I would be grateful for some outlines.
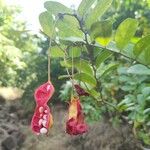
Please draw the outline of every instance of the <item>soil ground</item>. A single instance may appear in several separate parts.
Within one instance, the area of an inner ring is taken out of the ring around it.
[[[91,125],[89,132],[81,136],[71,136],[65,133],[66,109],[63,105],[58,104],[52,107],[52,112],[54,119],[54,124],[48,136],[37,136],[32,133],[30,127],[30,123],[31,117],[24,117],[24,111],[20,104],[20,102],[18,101],[5,102],[5,101],[1,96],[0,101],[0,143],[1,145],[0,150],[57,150],[142,150],[140,142],[134,138],[130,129],[129,125],[121,125],[114,127],[112,125],[108,120],[102,120]]]

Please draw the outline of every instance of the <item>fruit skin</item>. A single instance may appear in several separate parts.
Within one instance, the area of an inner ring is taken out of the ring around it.
[[[74,86],[76,91],[79,97],[80,96],[89,96],[89,92],[88,94],[82,87],[79,86],[81,85],[75,84]]]
[[[54,92],[54,88],[51,82],[49,81],[45,83],[40,86],[35,90],[34,97],[36,102],[36,106],[33,117],[32,116],[31,127],[32,131],[36,134],[39,135],[42,128],[44,128],[48,131],[49,128],[52,127],[53,121],[53,119],[50,108],[49,107],[47,104],[47,103],[50,99],[52,96]],[[44,125],[41,123],[38,122],[42,119],[43,120],[45,120]],[[47,133],[45,132],[44,132],[45,134]]]
[[[84,119],[84,115],[82,109],[81,102],[80,104],[80,99],[77,97],[73,97],[71,100],[69,107],[69,114],[68,119],[66,123],[66,132],[71,135],[77,135],[82,134],[88,131],[88,127],[85,122]]]
[[[41,85],[35,90],[34,97],[37,103],[37,104],[43,106],[41,105],[47,104],[48,100],[49,101],[53,94],[55,90],[54,91],[54,87],[50,81],[47,82]]]

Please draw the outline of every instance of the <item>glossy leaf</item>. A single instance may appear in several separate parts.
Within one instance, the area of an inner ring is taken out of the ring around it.
[[[147,36],[143,38],[137,42],[134,48],[134,51],[133,51],[135,55],[135,56],[139,56],[141,53],[149,48],[150,48],[150,35]]]
[[[147,46],[147,49],[145,51],[144,56],[146,64],[150,65],[150,44],[148,48]]]
[[[44,33],[48,36],[51,37],[52,37],[52,35],[53,21],[54,21],[51,14],[50,15],[47,11],[42,13],[39,15],[39,20]]]
[[[48,19],[55,18],[55,21],[58,17],[58,13],[59,15],[59,20],[57,22],[55,30],[56,34],[61,38],[64,38],[72,36],[81,37],[82,37],[82,32],[78,29],[79,27],[78,23],[75,18],[74,18],[71,16],[66,15],[64,16],[60,14],[67,13],[72,13],[71,10],[62,4],[58,2],[50,1],[48,1],[44,3],[44,7],[46,8],[48,12],[50,17],[47,17],[47,22],[50,20]],[[49,26],[50,29],[48,30],[52,30],[51,26]],[[47,25],[48,27],[48,24]]]
[[[81,59],[80,61],[75,62],[75,67],[82,72],[87,73],[85,74],[93,75],[93,70],[89,62],[86,60]]]
[[[121,50],[129,43],[131,39],[134,35],[136,31],[138,26],[138,23],[135,19],[129,18],[125,20],[119,25],[119,26],[116,32],[115,40],[118,48],[122,49]]]
[[[109,51],[105,50],[97,56],[96,61],[96,67],[98,68],[101,64],[102,63],[113,54]]]
[[[81,14],[81,16],[85,15],[88,10],[92,5],[95,1],[96,0],[82,0],[78,8],[78,12],[80,16]]]
[[[75,37],[80,37],[78,38],[82,37],[82,33],[83,34],[79,29],[79,26],[77,20],[71,16],[64,16],[63,18],[58,20],[56,27],[57,29],[57,33],[60,38],[68,38],[72,36]]]
[[[87,83],[92,86],[95,87],[96,86],[96,82],[95,78],[85,73],[78,73],[74,75],[74,79]]]
[[[94,9],[93,7],[91,7],[91,11],[90,12],[87,16],[85,23],[86,23],[87,28],[91,28],[90,27],[94,22],[98,21],[98,20],[105,12],[111,5],[112,4],[112,0],[100,0],[96,1]]]
[[[104,71],[103,70],[100,76],[103,77],[112,71],[116,70],[118,66],[118,64],[112,64],[108,65]]]
[[[58,2],[52,1],[48,1],[44,3],[44,7],[48,10],[47,11],[51,12],[49,13],[55,15],[55,17],[60,13],[71,13],[71,9],[70,9],[62,4]]]

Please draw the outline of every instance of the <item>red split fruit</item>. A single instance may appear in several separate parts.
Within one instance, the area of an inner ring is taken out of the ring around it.
[[[71,135],[77,135],[82,134],[88,131],[88,127],[85,122],[84,117],[83,111],[82,108],[80,101],[78,97],[73,97],[71,100],[69,107],[69,115],[68,120],[66,124],[66,132]]]
[[[36,89],[34,95],[35,100],[36,102],[36,106],[34,114],[32,118],[31,125],[32,131],[38,135],[41,134],[47,134],[49,130],[49,128],[51,128],[53,124],[53,120],[51,112],[49,106],[47,104],[50,99],[52,96],[54,92],[54,88],[51,82],[49,80],[48,82],[43,84]]]

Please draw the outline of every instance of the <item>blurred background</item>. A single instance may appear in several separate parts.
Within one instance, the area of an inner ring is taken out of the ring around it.
[[[39,14],[44,10],[43,5],[45,1],[43,0],[0,0],[0,139],[1,149],[8,150],[39,150],[43,149],[48,150],[111,150],[139,150],[148,148],[150,144],[149,133],[145,133],[145,131],[149,132],[150,122],[150,114],[145,120],[141,130],[139,126],[139,131],[138,138],[135,138],[130,127],[126,122],[122,122],[112,114],[112,118],[107,118],[107,113],[112,112],[112,108],[102,107],[100,108],[95,101],[89,98],[85,98],[82,100],[87,122],[90,124],[90,132],[87,134],[82,136],[74,137],[65,134],[65,122],[66,118],[67,102],[69,99],[69,93],[71,89],[71,85],[70,81],[63,80],[59,80],[57,76],[64,74],[65,70],[60,66],[59,59],[52,59],[51,70],[52,81],[55,86],[55,93],[49,105],[51,106],[55,121],[54,126],[48,137],[37,137],[31,132],[30,125],[31,118],[34,110],[35,104],[33,94],[36,87],[47,81],[47,51],[49,43],[48,39],[40,31],[40,27],[38,19]],[[106,91],[107,97],[112,96],[116,102],[116,100],[120,102],[127,98],[130,99],[130,103],[133,103],[132,98],[142,93],[143,88],[150,84],[148,76],[137,76],[127,75],[123,73],[124,67],[131,63],[127,60],[114,55],[110,62],[120,61],[118,62],[122,65],[116,71],[112,73],[112,76],[107,78],[103,81]],[[106,15],[107,16],[113,15],[115,18],[114,31],[122,21],[128,17],[138,19],[139,23],[140,24],[136,33],[137,39],[133,39],[137,41],[140,36],[150,34],[150,1],[148,0],[135,1],[131,0],[115,0],[111,8]],[[81,1],[82,0],[57,0],[60,2],[69,7],[77,8]],[[138,117],[143,119],[145,117],[135,112],[132,114],[126,111],[125,116],[131,116],[130,123],[132,126],[132,120]],[[136,103],[139,111],[143,109],[143,105]],[[145,105],[149,105],[150,103],[145,101]]]

